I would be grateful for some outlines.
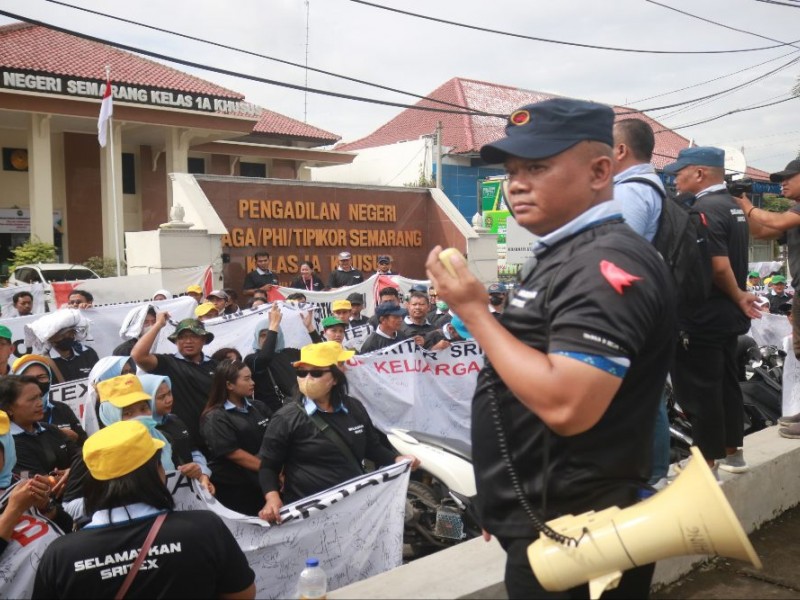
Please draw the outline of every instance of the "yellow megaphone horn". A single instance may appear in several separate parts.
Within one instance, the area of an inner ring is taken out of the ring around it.
[[[588,512],[577,516],[567,515],[546,523],[557,533],[580,540],[576,546],[565,545],[540,534],[540,538],[528,547],[528,557],[535,576],[547,591],[562,591],[589,582],[590,597],[595,600],[607,589],[614,589],[618,584],[623,571],[672,556],[705,554],[724,556],[750,562],[758,569],[762,568],[761,562],[720,487],[699,450],[691,447],[692,458],[672,484],[646,500],[625,509],[612,507],[599,512]]]

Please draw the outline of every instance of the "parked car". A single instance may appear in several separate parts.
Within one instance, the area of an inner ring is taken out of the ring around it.
[[[46,310],[55,310],[51,283],[56,282],[76,281],[99,278],[99,275],[87,267],[79,264],[53,263],[40,263],[38,264],[20,265],[14,269],[8,280],[8,286],[22,285],[40,283],[44,285],[45,294]]]

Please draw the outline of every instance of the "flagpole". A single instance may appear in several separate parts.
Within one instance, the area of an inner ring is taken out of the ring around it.
[[[116,262],[116,275],[121,277],[121,267],[119,233],[119,221],[117,203],[117,192],[115,170],[114,136],[113,119],[113,115],[108,118],[108,128],[110,135],[109,154],[111,178],[111,185],[113,209],[113,219]],[[106,77],[107,85],[110,85],[110,66],[106,65]]]

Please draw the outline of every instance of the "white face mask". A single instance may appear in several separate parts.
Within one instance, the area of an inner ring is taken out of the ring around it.
[[[301,392],[303,394],[311,400],[319,400],[323,398],[329,393],[333,386],[333,382],[332,377],[329,379],[325,377],[321,378],[313,378],[308,376],[298,380],[298,385]]]
[[[140,336],[140,337],[143,336],[151,330],[153,326],[151,325],[147,325],[143,326]]]

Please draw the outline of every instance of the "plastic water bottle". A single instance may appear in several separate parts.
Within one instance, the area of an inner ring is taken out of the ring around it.
[[[306,567],[300,574],[298,585],[298,593],[300,600],[325,600],[327,592],[327,577],[324,571],[319,565],[319,560],[315,558],[310,558],[306,560]]]

